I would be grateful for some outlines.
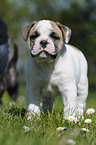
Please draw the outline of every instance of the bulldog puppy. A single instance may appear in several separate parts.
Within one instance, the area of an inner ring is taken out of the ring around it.
[[[26,77],[27,78],[26,93],[28,109],[32,114],[36,113],[40,114],[40,110],[39,108],[40,102],[40,98],[42,98],[42,108],[44,112],[49,111],[47,110],[51,111],[55,98],[55,96],[59,96],[62,95],[63,102],[64,106],[64,118],[66,118],[70,115],[81,115],[83,114],[83,109],[85,108],[86,104],[86,100],[88,93],[88,89],[87,68],[87,62],[82,52],[73,46],[65,43],[68,43],[71,35],[71,30],[67,27],[63,25],[58,22],[55,23],[55,22],[47,20],[42,20],[37,22],[35,21],[30,25],[27,26],[23,28],[22,32],[24,40],[27,41],[28,39],[28,44],[30,51],[30,56],[28,61]]]

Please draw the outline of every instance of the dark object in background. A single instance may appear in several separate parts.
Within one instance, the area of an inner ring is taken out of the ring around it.
[[[8,37],[9,39],[8,34],[8,29],[6,24],[0,16],[0,78],[2,78],[2,77],[6,71],[8,66],[8,60],[9,46]]]
[[[14,49],[14,53],[13,57],[9,63],[9,61],[8,57],[9,53],[9,45],[8,38],[9,40],[8,33],[8,29],[6,24],[2,18],[0,16],[0,104],[2,104],[2,96],[5,91],[8,91],[9,94],[13,102],[14,101],[17,99],[18,95],[19,84],[18,73],[16,69],[16,65],[18,57],[18,47],[16,41],[13,41]]]
[[[6,91],[8,92],[10,96],[12,101],[16,101],[17,97],[18,97],[19,89],[19,80],[18,76],[19,78],[18,73],[16,68],[16,64],[18,59],[18,47],[16,41],[13,41],[14,48],[14,52],[13,56],[8,65],[7,71],[6,71],[2,77],[1,79],[0,77],[0,102],[2,105],[2,96],[5,91]]]
[[[5,44],[7,41],[8,43],[8,29],[6,24],[2,18],[0,16],[0,45]]]
[[[8,53],[9,48],[9,44],[8,43],[4,43],[6,44],[0,45],[0,78],[2,78],[2,77],[6,71],[8,66],[8,55],[9,51]]]

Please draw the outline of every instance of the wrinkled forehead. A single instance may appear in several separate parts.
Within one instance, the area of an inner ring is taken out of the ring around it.
[[[42,34],[43,32],[44,34],[48,33],[53,30],[53,28],[51,22],[47,20],[41,20],[43,21],[39,21],[35,27],[35,28],[38,32]]]
[[[34,29],[40,33],[42,35],[47,35],[51,33],[51,32],[55,32],[59,34],[61,36],[62,36],[62,32],[61,31],[55,22],[47,20],[42,20],[40,21],[36,23],[38,24],[36,24]]]

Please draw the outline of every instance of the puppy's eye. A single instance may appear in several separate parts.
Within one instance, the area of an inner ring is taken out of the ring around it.
[[[55,40],[60,40],[60,37],[54,32],[53,31],[50,35],[50,37],[51,37]]]
[[[30,36],[30,40],[35,39],[39,36],[39,34],[36,30],[36,32],[33,32],[35,33]]]
[[[31,35],[30,38],[30,40],[35,39],[38,37],[38,36],[34,34],[35,35]]]

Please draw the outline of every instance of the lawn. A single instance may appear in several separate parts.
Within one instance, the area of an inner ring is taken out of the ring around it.
[[[27,120],[27,116],[24,116],[24,107],[26,110],[26,100],[24,96],[25,94],[25,85],[21,85],[20,88],[20,94],[18,100],[14,105],[10,105],[10,101],[9,97],[7,93],[5,93],[3,97],[4,105],[0,106],[0,145],[64,145],[68,144],[68,141],[70,138],[74,142],[70,142],[69,144],[84,145],[95,145],[96,143],[96,112],[92,114],[86,114],[86,110],[89,108],[94,108],[96,111],[96,92],[92,90],[89,93],[89,95],[87,101],[87,106],[84,115],[84,119],[80,118],[75,124],[75,121],[64,120],[63,117],[63,106],[61,97],[56,98],[54,111],[50,114],[46,115],[41,115],[41,117],[39,118],[35,116],[32,120]],[[85,123],[85,119],[90,119],[93,121],[89,123]],[[88,131],[82,131],[81,128],[85,128],[90,130]],[[34,127],[28,131],[26,131],[27,127]],[[67,127],[62,129],[57,130],[58,127]],[[24,128],[23,129],[24,126],[28,126]]]

